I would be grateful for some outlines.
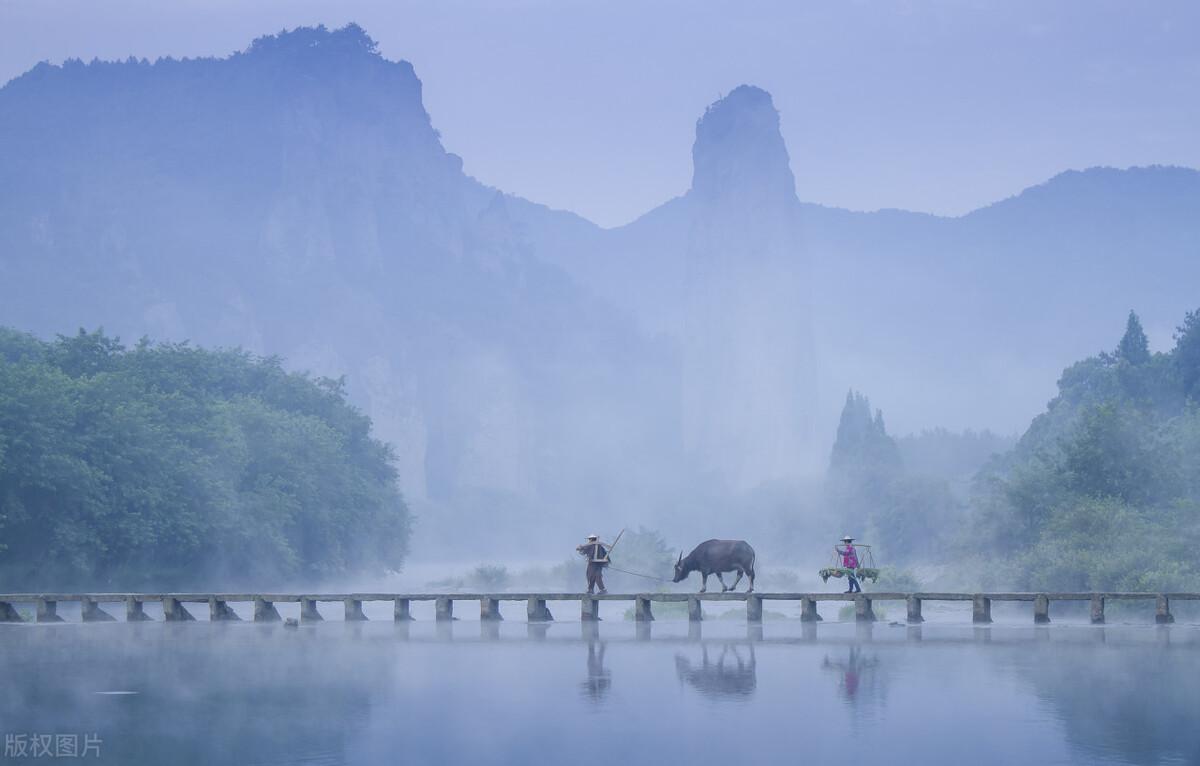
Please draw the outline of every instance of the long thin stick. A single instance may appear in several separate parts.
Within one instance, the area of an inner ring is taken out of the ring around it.
[[[619,533],[617,537],[612,544],[608,547],[608,551],[606,555],[606,560],[610,557],[613,549],[619,541],[624,534],[625,528],[623,528]]]

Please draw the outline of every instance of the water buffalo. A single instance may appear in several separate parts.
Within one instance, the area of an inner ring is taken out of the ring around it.
[[[755,575],[754,568],[755,552],[749,544],[741,540],[723,540],[711,539],[700,544],[685,558],[681,552],[675,567],[674,583],[682,582],[693,570],[702,573],[702,586],[699,592],[706,593],[708,576],[715,573],[721,583],[723,592],[735,589],[745,573],[749,579],[748,593],[753,591]],[[737,577],[732,586],[726,586],[722,577],[722,572],[737,571]]]

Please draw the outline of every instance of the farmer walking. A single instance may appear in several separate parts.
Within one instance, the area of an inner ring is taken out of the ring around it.
[[[576,551],[587,558],[588,562],[586,571],[588,594],[592,595],[597,588],[600,594],[607,593],[603,580],[603,569],[609,565],[608,548],[600,542],[596,534],[587,535],[587,543],[577,546]]]
[[[841,556],[842,566],[846,571],[849,587],[846,593],[857,593],[862,591],[856,574],[860,564],[856,550],[853,544],[853,538],[846,536],[841,539],[843,545],[835,546],[836,553]]]

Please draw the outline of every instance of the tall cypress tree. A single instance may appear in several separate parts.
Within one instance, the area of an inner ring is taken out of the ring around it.
[[[1118,359],[1126,361],[1132,365],[1139,366],[1150,361],[1150,354],[1148,340],[1139,318],[1135,312],[1131,310],[1128,317],[1126,331],[1117,348],[1116,353]]]
[[[1200,401],[1200,309],[1187,313],[1183,324],[1178,328],[1175,336],[1176,344],[1172,357],[1182,383],[1184,395],[1194,400]]]

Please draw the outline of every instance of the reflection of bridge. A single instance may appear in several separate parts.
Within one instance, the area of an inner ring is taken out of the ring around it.
[[[143,608],[147,602],[160,603],[166,621],[186,621],[194,619],[185,604],[208,604],[211,621],[240,619],[228,604],[242,602],[253,604],[254,621],[267,622],[280,620],[275,603],[299,603],[301,622],[322,621],[318,608],[319,602],[342,602],[346,621],[364,621],[363,602],[392,602],[396,621],[411,620],[410,606],[413,601],[434,602],[437,621],[453,620],[455,601],[479,602],[481,621],[501,620],[500,601],[526,601],[529,622],[553,621],[548,601],[579,601],[582,621],[598,621],[600,601],[634,601],[637,622],[653,621],[652,603],[687,602],[690,621],[702,620],[702,601],[744,601],[748,622],[761,622],[764,601],[799,602],[802,622],[822,621],[816,605],[825,601],[853,603],[857,622],[875,622],[874,601],[906,601],[908,623],[921,623],[923,602],[972,602],[974,623],[990,623],[993,601],[1032,602],[1034,623],[1048,623],[1051,601],[1090,602],[1092,623],[1104,623],[1106,602],[1118,600],[1153,600],[1156,604],[1155,622],[1162,624],[1175,621],[1170,609],[1171,600],[1200,600],[1200,593],[1132,593],[1128,592],[972,593],[737,593],[654,593],[594,595],[563,593],[460,593],[414,594],[376,593],[322,594],[141,593],[0,594],[0,622],[23,622],[23,617],[13,604],[36,604],[36,622],[62,622],[56,607],[63,602],[79,603],[82,622],[112,621],[116,619],[101,608],[102,603],[124,603],[127,622],[150,620]]]

